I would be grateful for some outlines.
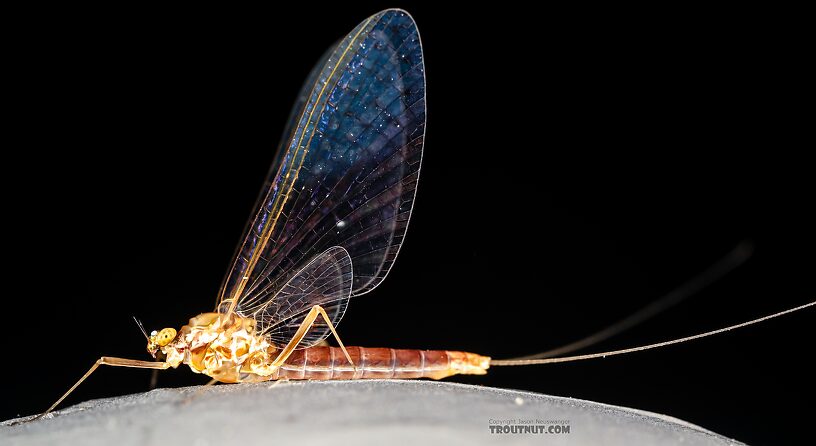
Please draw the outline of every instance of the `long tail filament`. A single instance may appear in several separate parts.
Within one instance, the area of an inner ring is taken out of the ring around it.
[[[775,318],[805,309],[812,306],[816,305],[815,301],[790,309],[749,321],[719,329],[677,339],[630,348],[583,355],[535,359],[520,359],[490,360],[490,366],[518,366],[544,364],[567,362],[599,358],[630,353],[662,347],[715,335],[732,330],[741,328]]]

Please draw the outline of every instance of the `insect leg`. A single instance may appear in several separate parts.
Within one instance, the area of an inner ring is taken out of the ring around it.
[[[279,379],[274,381],[273,384],[269,385],[267,388],[267,389],[271,389],[275,387],[284,382],[287,382],[288,384],[289,379],[287,378],[281,378]]]
[[[156,388],[158,384],[158,370],[153,370],[152,374],[151,372],[151,377],[149,385],[149,390],[152,390]]]
[[[190,402],[201,395],[205,389],[214,385],[219,382],[217,379],[211,379],[210,381],[196,389],[196,391],[186,399],[182,402],[185,404],[191,403]]]
[[[319,305],[314,305],[304,319],[300,326],[293,337],[285,347],[281,351],[277,357],[271,364],[275,367],[280,367],[294,351],[298,345],[312,326],[318,315],[321,315],[328,325],[330,329],[347,359],[355,368],[354,363],[337,333],[330,319],[323,308]]]
[[[94,364],[71,388],[50,407],[43,413],[30,420],[33,421],[40,418],[50,413],[56,407],[70,394],[87,378],[101,365],[117,366],[124,367],[165,370],[171,366],[166,362],[146,361],[112,357],[103,357],[97,360]]]

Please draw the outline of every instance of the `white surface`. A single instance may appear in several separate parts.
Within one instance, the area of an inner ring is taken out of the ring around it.
[[[218,385],[196,392],[200,388],[163,389],[121,397],[88,401],[65,409],[38,421],[16,424],[11,420],[0,425],[0,445],[148,445],[171,444],[200,446],[251,445],[402,445],[422,446],[441,444],[655,445],[663,444],[712,445],[742,444],[696,426],[668,416],[581,400],[524,392],[431,381],[366,380],[350,381],[285,382],[270,389],[271,384]],[[490,432],[491,419],[567,420],[571,432],[559,434],[496,434]]]

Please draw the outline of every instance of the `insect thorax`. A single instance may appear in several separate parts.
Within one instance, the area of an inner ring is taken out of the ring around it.
[[[182,363],[189,365],[194,372],[205,374],[223,382],[259,381],[275,372],[270,365],[278,350],[267,341],[266,337],[256,335],[255,320],[232,315],[225,320],[221,313],[204,313],[190,319],[189,324],[182,327],[174,341],[161,349],[166,356],[166,361],[175,367]]]

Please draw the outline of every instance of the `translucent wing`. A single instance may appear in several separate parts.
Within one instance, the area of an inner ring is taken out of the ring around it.
[[[257,322],[258,332],[265,335],[271,340],[279,344],[285,344],[291,340],[310,309],[315,305],[322,305],[333,324],[338,324],[345,311],[352,287],[352,262],[346,250],[341,247],[332,247],[315,258],[293,276],[271,299],[249,306],[240,305],[238,311],[244,317],[253,317]],[[318,318],[299,345],[299,349],[308,347],[327,337],[330,332],[329,327],[322,318]]]
[[[259,199],[258,210],[249,223],[220,293],[219,311],[227,312],[239,309],[242,314],[279,296],[278,292],[312,259],[332,246],[344,247],[355,269],[350,295],[363,294],[375,288],[388,273],[399,251],[410,217],[421,161],[425,124],[425,88],[422,52],[415,22],[402,10],[387,10],[370,17],[346,36],[313,73],[296,106],[282,144]]]

